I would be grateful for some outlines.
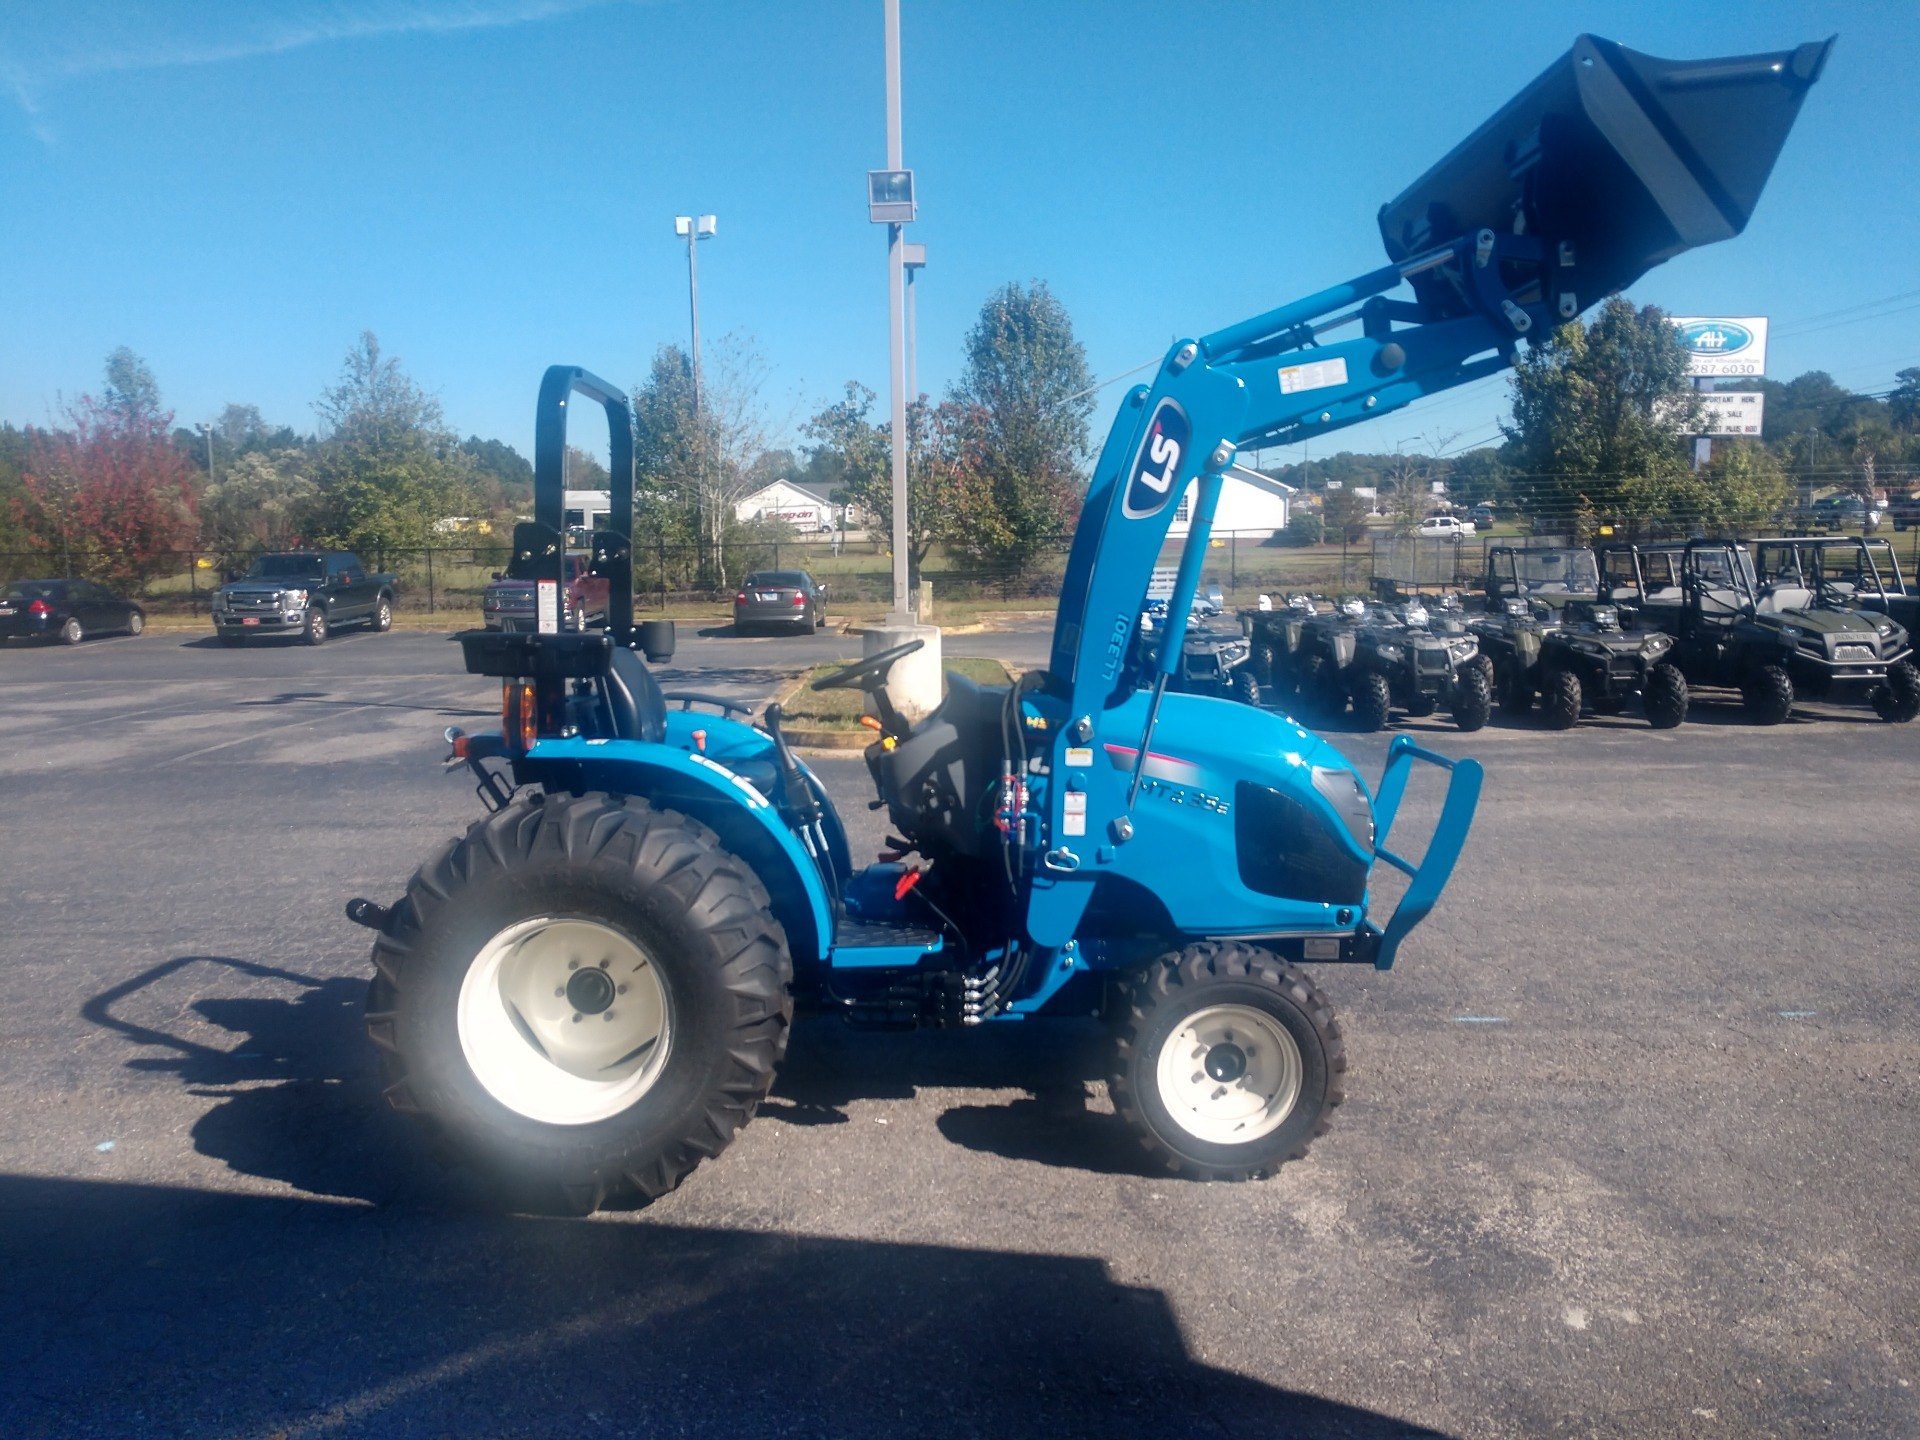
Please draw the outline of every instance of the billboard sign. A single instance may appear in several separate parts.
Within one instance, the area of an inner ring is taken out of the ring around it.
[[[1764,419],[1764,393],[1756,391],[1704,391],[1694,395],[1700,406],[1700,419],[1686,431],[1696,436],[1758,438],[1762,435]],[[1672,412],[1679,407],[1664,405],[1656,408],[1656,415],[1664,413],[1668,423],[1680,429],[1680,418]]]
[[[1768,317],[1715,318],[1711,317],[1673,317],[1689,361],[1688,374],[1695,377],[1760,376],[1765,373],[1768,324]]]

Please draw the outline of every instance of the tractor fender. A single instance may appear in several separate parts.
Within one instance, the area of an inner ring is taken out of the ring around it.
[[[715,760],[667,745],[611,740],[543,740],[519,762],[516,771],[523,780],[540,782],[549,789],[594,790],[637,796],[688,815],[713,829],[727,848],[748,863],[767,890],[796,966],[821,962],[831,948],[833,931],[829,898],[818,867],[767,797],[750,783]]]
[[[1356,637],[1348,632],[1332,636],[1333,659],[1337,667],[1343,670],[1353,663],[1356,647]]]

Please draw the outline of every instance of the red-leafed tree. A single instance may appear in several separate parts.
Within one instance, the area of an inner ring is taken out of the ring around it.
[[[85,394],[65,411],[70,428],[35,432],[23,479],[20,524],[36,546],[70,566],[73,573],[136,589],[180,563],[177,553],[191,545],[196,530],[196,497],[192,487],[193,467],[169,439],[173,414],[161,408],[158,389],[146,364],[123,346],[107,358],[105,387],[99,395]]]

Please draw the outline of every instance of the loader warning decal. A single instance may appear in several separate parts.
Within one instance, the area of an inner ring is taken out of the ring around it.
[[[1154,412],[1134,463],[1123,501],[1123,516],[1134,519],[1151,517],[1164,508],[1170,499],[1191,439],[1191,424],[1183,408],[1169,397],[1162,400]]]

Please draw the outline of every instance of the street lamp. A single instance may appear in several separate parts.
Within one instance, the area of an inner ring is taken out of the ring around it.
[[[208,472],[208,482],[210,486],[215,482],[214,457],[214,425],[209,422],[198,422],[197,428],[203,432],[206,440]]]
[[[678,215],[674,219],[675,234],[686,239],[689,277],[693,411],[697,417],[700,407],[700,348],[697,271],[697,242],[714,236],[716,232],[716,216],[707,214],[698,216]]]

